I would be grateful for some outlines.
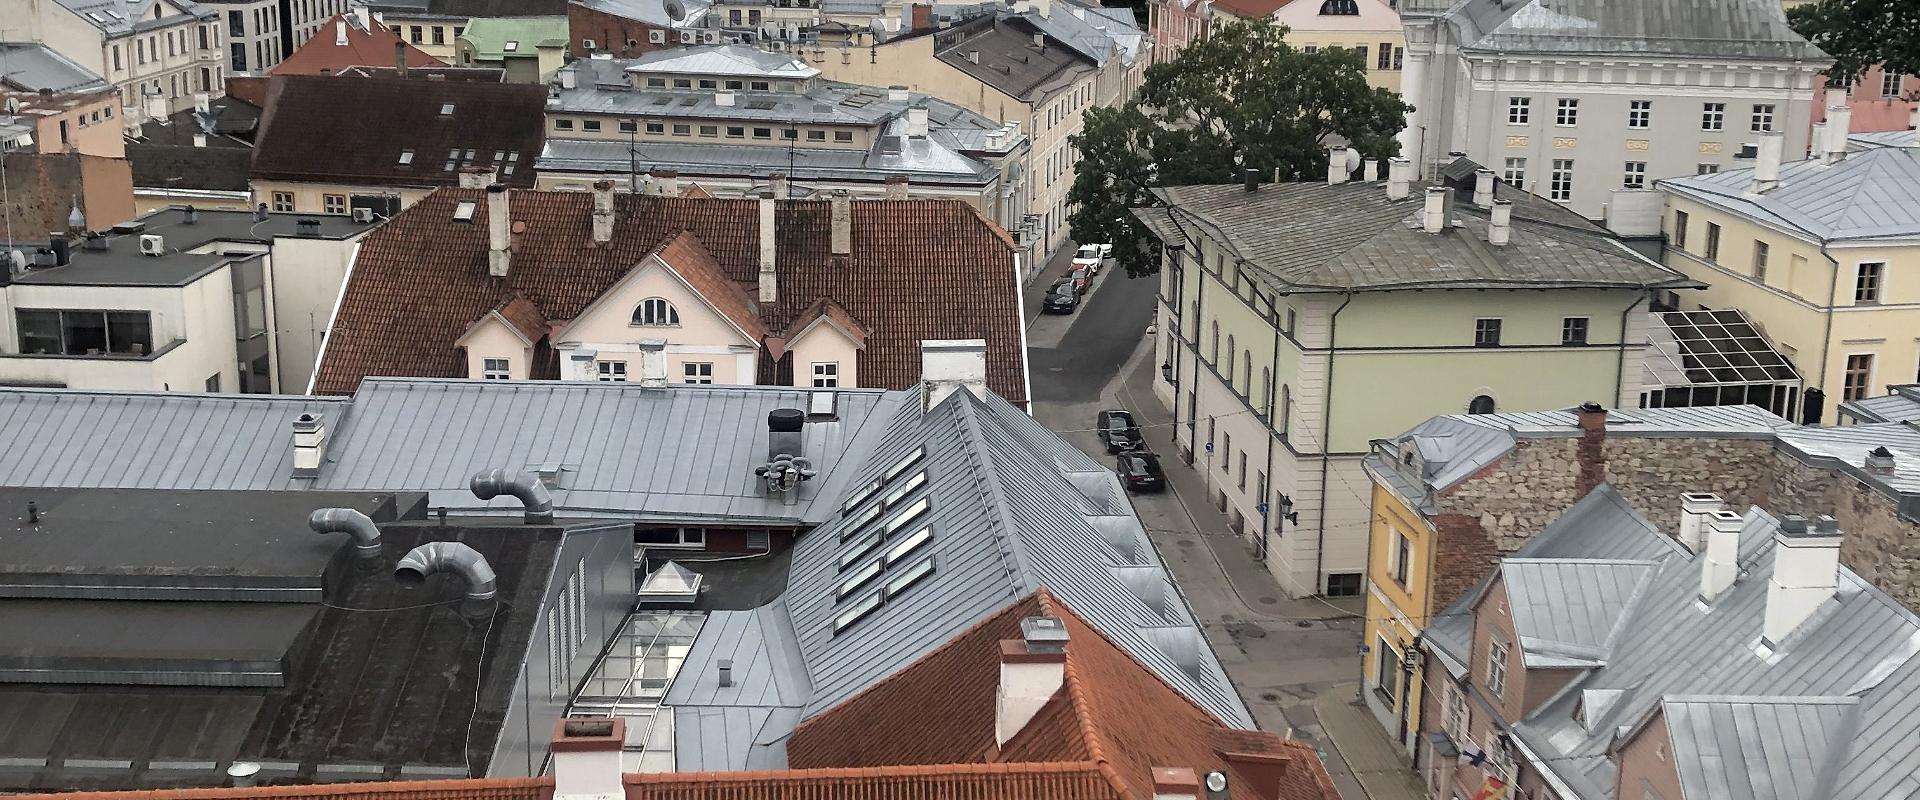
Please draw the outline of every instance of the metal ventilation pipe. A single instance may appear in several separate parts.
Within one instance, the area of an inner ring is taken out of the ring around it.
[[[412,587],[422,585],[430,575],[443,572],[457,574],[466,581],[468,600],[490,600],[496,596],[496,575],[485,557],[468,545],[458,542],[441,541],[423,544],[410,551],[395,567],[394,576],[396,581],[404,586]]]
[[[470,490],[480,500],[490,500],[502,494],[509,494],[519,499],[525,507],[524,521],[529,524],[545,524],[553,522],[553,503],[545,486],[536,475],[527,472],[514,477],[505,469],[497,468],[475,473],[470,482]]]
[[[363,513],[350,508],[322,508],[312,512],[308,520],[309,527],[319,534],[346,533],[351,536],[358,556],[376,555],[381,549],[381,534],[375,523]]]

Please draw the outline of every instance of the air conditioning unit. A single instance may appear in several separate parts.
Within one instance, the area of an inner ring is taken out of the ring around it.
[[[702,33],[702,39],[705,44],[718,44],[720,40],[719,32],[710,30]]]
[[[691,44],[695,42],[695,32],[691,31],[681,31],[679,35],[680,42],[684,44]]]
[[[666,40],[666,32],[663,30],[653,30],[649,32],[649,39],[652,44],[664,44]],[[629,46],[633,46],[631,43]]]
[[[581,43],[582,45],[582,49],[586,51],[591,51],[597,48],[594,39],[582,39]]]
[[[358,207],[351,210],[351,219],[357,223],[372,223],[375,219],[375,213],[372,208]]]
[[[157,257],[165,254],[164,238],[160,235],[150,234],[144,234],[140,236],[139,245],[140,252],[144,255],[152,257]]]

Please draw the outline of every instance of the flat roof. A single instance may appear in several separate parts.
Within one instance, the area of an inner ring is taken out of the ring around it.
[[[145,226],[139,233],[108,234],[107,251],[86,250],[79,241],[73,242],[68,266],[33,269],[12,279],[17,285],[185,286],[229,262],[253,257],[234,258],[222,253],[185,253],[215,242],[269,244],[278,237],[342,240],[356,237],[380,222],[359,223],[346,216],[279,213],[269,213],[265,221],[255,221],[252,211],[196,210],[195,221],[188,223],[186,207],[174,206],[154,211],[135,220]],[[140,235],[162,235],[167,254],[156,257],[140,253]],[[298,222],[309,219],[319,222],[318,235],[304,238],[297,233]],[[26,253],[49,246],[45,240],[21,240],[11,246]]]

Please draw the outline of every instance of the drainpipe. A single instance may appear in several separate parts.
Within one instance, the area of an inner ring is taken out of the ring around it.
[[[1348,290],[1344,301],[1330,316],[1327,386],[1323,402],[1322,452],[1319,487],[1321,505],[1318,512],[1316,540],[1315,594],[1321,594],[1321,573],[1324,567],[1324,547],[1326,528],[1326,496],[1330,469],[1332,404],[1335,393],[1334,371],[1337,358],[1337,324],[1339,315],[1350,303],[1353,297],[1352,291]]]
[[[1826,397],[1825,382],[1830,364],[1831,345],[1835,303],[1837,299],[1837,283],[1840,266],[1837,260],[1832,257],[1823,242],[1821,253],[1830,263],[1829,295],[1826,309],[1821,361],[1819,376],[1823,407]],[[1805,406],[1804,384],[1800,412],[1801,419],[1794,422],[1802,422],[1808,418]],[[1821,413],[1824,422],[1824,406]]]
[[[1647,296],[1643,295],[1632,302],[1621,313],[1617,351],[1615,398],[1616,405],[1625,405],[1625,401],[1621,399],[1621,392],[1624,386],[1625,353],[1627,348],[1627,330],[1629,317],[1632,311]],[[1651,293],[1652,289],[1643,287],[1643,292]]]

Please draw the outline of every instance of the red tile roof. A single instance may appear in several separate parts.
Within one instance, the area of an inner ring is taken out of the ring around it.
[[[1087,765],[1110,782],[1104,797],[1151,798],[1154,767],[1186,767],[1199,773],[1227,770],[1234,797],[1244,800],[1337,800],[1338,794],[1313,748],[1268,732],[1231,730],[1165,683],[1043,590],[1009,607],[858,696],[798,726],[788,741],[788,759],[793,766],[871,766],[989,761]],[[1064,689],[1002,747],[995,748],[994,721],[1001,641],[1020,638],[1019,620],[1039,612],[1060,617],[1069,631]]]
[[[591,242],[591,192],[510,192],[511,217],[526,227],[517,237],[508,278],[488,277],[485,192],[469,189],[441,189],[397,215],[364,239],[318,368],[316,390],[325,394],[350,394],[365,375],[460,377],[467,363],[455,343],[470,324],[517,290],[556,323],[572,319],[663,242],[685,230],[698,240],[719,270],[749,296],[757,296],[759,216],[756,199],[704,199],[618,193],[614,234],[606,246]],[[778,301],[758,308],[766,330],[781,331],[822,298],[831,298],[871,333],[856,365],[863,385],[907,389],[919,381],[921,339],[987,339],[989,387],[1013,403],[1025,402],[1019,290],[1014,276],[1013,249],[998,229],[960,201],[852,201],[852,255],[845,258],[830,256],[830,214],[827,201],[795,200],[781,209],[777,226]],[[453,208],[461,201],[478,202],[473,224],[452,221]]]
[[[507,184],[531,187],[535,177],[533,163],[543,148],[546,87],[539,85],[376,78],[346,79],[299,75],[271,77],[251,172],[255,179],[329,182],[391,187],[457,186],[460,170],[469,167],[494,168]],[[410,150],[412,156],[403,164],[402,155]]]
[[[656,251],[660,258],[685,280],[705,299],[751,338],[757,341],[765,338],[768,332],[760,317],[757,301],[746,292],[739,283],[729,278],[698,239],[691,232],[682,231],[669,239]]]
[[[501,313],[501,317],[532,345],[537,343],[548,335],[548,321],[538,307],[519,292],[514,292],[492,310]]]
[[[352,14],[340,14],[322,23],[308,40],[267,73],[272,76],[295,75],[332,75],[352,66],[395,66],[395,43],[404,46],[408,66],[443,67],[448,65],[404,41],[397,32],[376,21],[362,29]],[[338,45],[336,25],[343,22],[347,25],[347,45]]]
[[[9,800],[200,800],[552,800],[553,782],[551,778],[494,778],[307,785],[270,786],[243,788],[212,788],[12,795]]]
[[[626,800],[1113,800],[1111,784],[1088,764],[977,764],[751,772],[626,775]]]

